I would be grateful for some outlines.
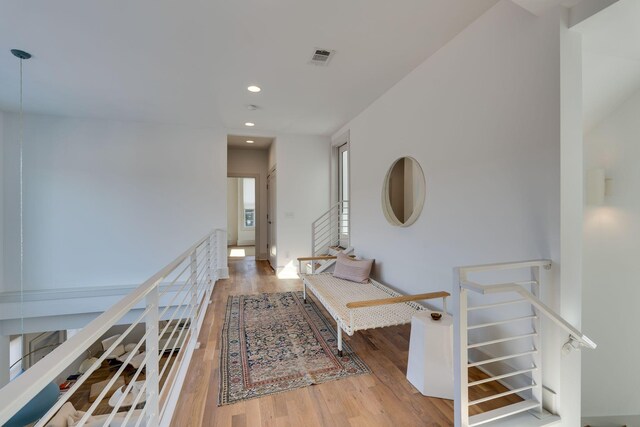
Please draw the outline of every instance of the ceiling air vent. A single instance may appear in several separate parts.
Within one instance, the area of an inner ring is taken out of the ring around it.
[[[336,51],[316,48],[314,52],[310,61],[311,64],[322,66],[327,66],[330,61],[333,57]]]

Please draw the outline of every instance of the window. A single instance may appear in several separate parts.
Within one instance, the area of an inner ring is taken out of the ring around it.
[[[240,199],[239,214],[241,215],[240,222],[244,229],[251,230],[255,228],[256,224],[256,214],[255,210],[256,206],[255,197],[255,178],[241,178],[240,187]]]
[[[245,209],[244,212],[244,226],[247,228],[251,228],[255,227],[255,209]]]

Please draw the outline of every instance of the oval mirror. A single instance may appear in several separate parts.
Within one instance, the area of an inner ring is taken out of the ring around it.
[[[422,211],[425,199],[426,187],[424,175],[420,165],[413,157],[402,157],[394,162],[389,169],[385,178],[382,195],[382,203],[383,211],[388,222],[392,225],[406,227],[414,223],[417,219]]]

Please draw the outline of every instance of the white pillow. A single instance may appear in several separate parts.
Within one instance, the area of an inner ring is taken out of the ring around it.
[[[79,373],[83,374],[89,370],[89,369],[98,359],[94,357],[90,357],[92,358],[86,359],[83,361],[78,369]]]
[[[46,427],[67,427],[67,420],[70,415],[76,415],[76,410],[70,402],[66,402],[58,411],[55,416],[51,418],[45,426]]]
[[[69,415],[67,419],[67,427],[73,427],[77,426],[79,422],[85,414],[86,412],[82,411],[78,411],[74,413],[76,414]],[[100,426],[104,425],[104,420],[101,422],[93,416],[89,416],[83,426],[87,427]]]
[[[111,422],[109,427],[120,427],[135,426],[135,425],[140,417],[142,410],[134,410],[126,425],[125,426],[124,422],[127,412],[121,412],[117,414]],[[146,427],[146,420],[144,419],[140,422],[140,427]]]
[[[130,343],[125,345],[125,352],[129,353],[130,352],[134,350],[137,345],[137,343]]]
[[[110,347],[120,336],[120,334],[107,338],[101,341],[102,345],[104,351],[107,351]],[[125,353],[124,345],[120,344],[115,348],[107,358],[112,359],[117,357]]]
[[[123,345],[119,345],[115,347],[115,348],[109,356],[107,356],[107,359],[116,359],[126,353]]]

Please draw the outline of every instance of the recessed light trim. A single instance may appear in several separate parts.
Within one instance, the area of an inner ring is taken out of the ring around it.
[[[250,140],[246,140],[246,143],[251,144],[252,144],[256,141]]]
[[[255,123],[250,122],[246,122],[245,125],[245,126],[250,127],[256,126],[255,125]]]
[[[259,86],[253,85],[251,85],[247,87],[247,90],[254,93],[257,93],[261,91],[261,88]]]

